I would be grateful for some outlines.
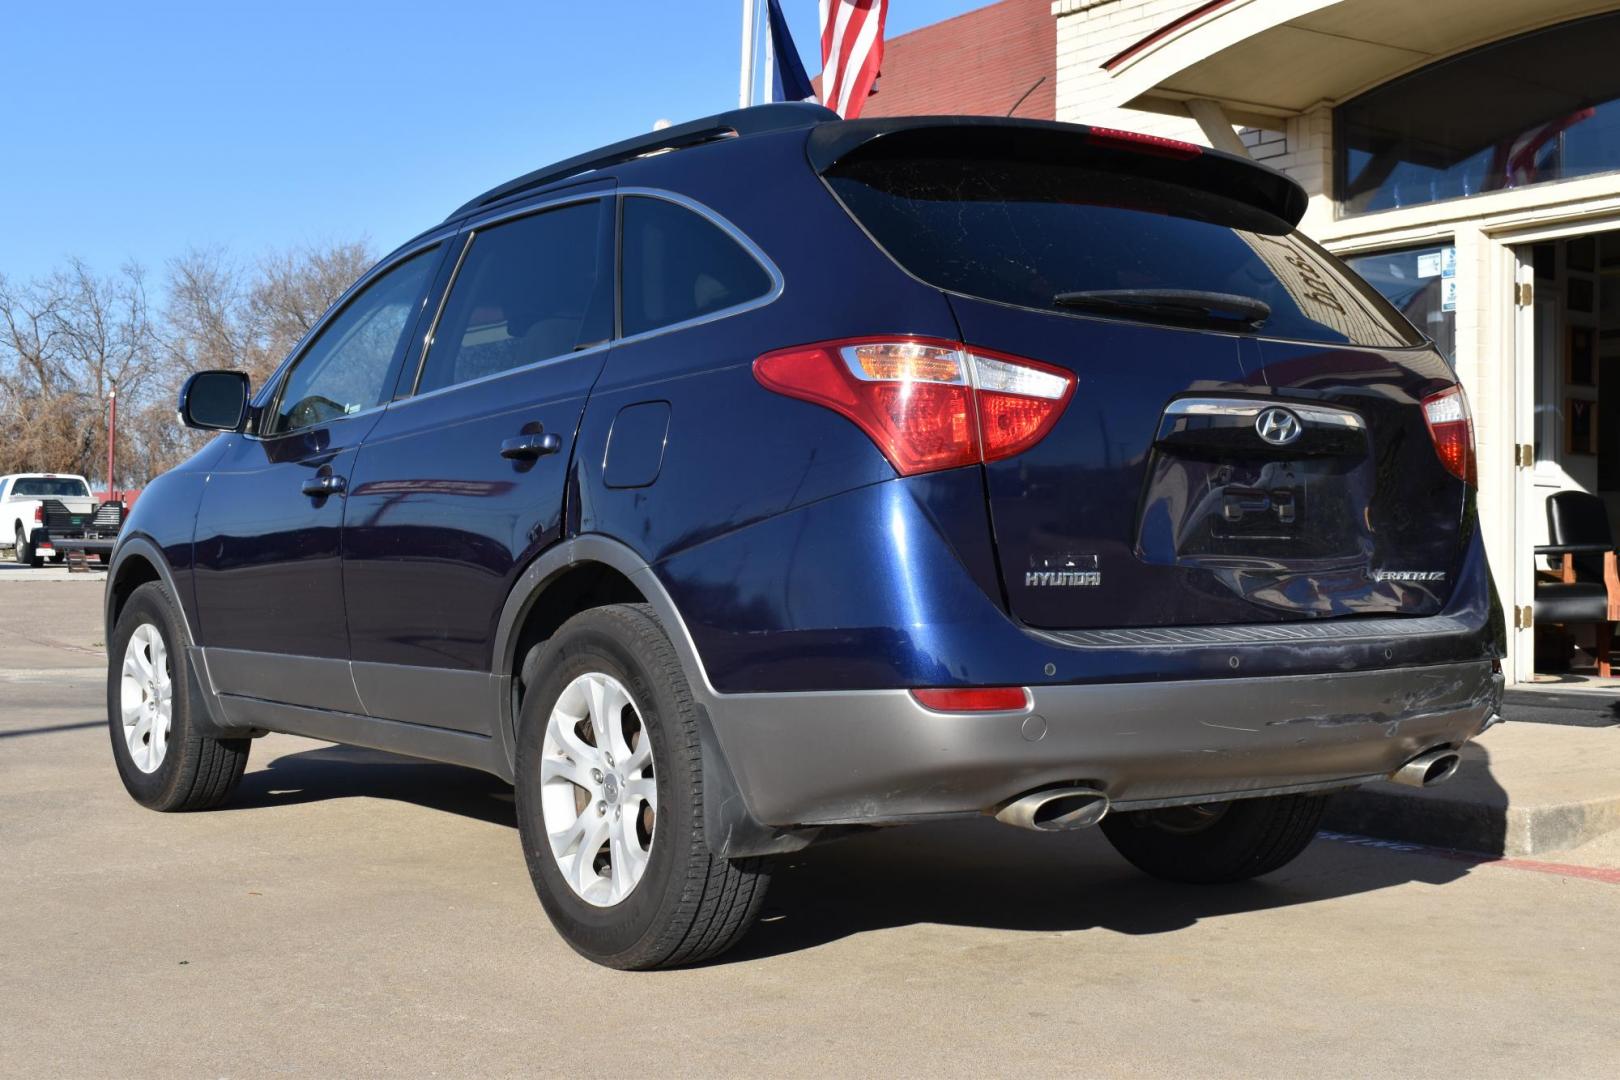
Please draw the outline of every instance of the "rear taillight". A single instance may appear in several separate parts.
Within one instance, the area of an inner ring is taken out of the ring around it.
[[[1029,692],[1023,687],[979,687],[954,689],[912,689],[911,696],[929,710],[943,712],[985,712],[1022,710],[1029,705]]]
[[[44,517],[42,505],[36,505],[34,512],[34,520],[36,524],[43,523]]]
[[[826,342],[779,350],[761,356],[754,364],[755,379],[772,391],[828,407],[847,417],[872,438],[901,476],[1006,458],[1029,448],[1043,438],[1060,416],[1075,386],[1071,372],[1037,362],[936,339],[870,338]]]
[[[1422,405],[1425,420],[1438,456],[1447,470],[1470,485],[1477,487],[1477,465],[1471,416],[1466,396],[1460,386],[1453,386],[1423,400]]]

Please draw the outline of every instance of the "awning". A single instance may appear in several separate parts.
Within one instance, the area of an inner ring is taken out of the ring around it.
[[[1106,62],[1120,105],[1185,115],[1187,101],[1206,100],[1220,103],[1235,122],[1263,125],[1269,120],[1296,115],[1325,102],[1340,102],[1384,81],[1473,47],[1577,18],[1620,9],[1614,0],[1214,0],[1153,31]],[[1524,72],[1526,84],[1514,89],[1522,98],[1481,87],[1483,97],[1467,99],[1467,107],[1494,110],[1522,105],[1527,115],[1547,116],[1559,107],[1534,98],[1535,72]],[[1499,111],[1489,125],[1499,131],[1505,125]],[[1457,110],[1460,98],[1436,105]]]

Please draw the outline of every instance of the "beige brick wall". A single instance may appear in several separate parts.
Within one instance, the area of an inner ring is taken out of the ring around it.
[[[1055,0],[1051,10],[1057,21],[1057,120],[1114,126],[1209,144],[1196,123],[1189,118],[1120,107],[1118,86],[1101,65],[1112,56],[1201,4],[1201,0]],[[1282,131],[1246,129],[1240,134],[1253,157],[1296,178],[1313,197],[1305,228],[1332,220],[1332,207],[1327,197],[1331,175],[1331,111],[1324,107],[1287,120]]]
[[[1208,144],[1195,122],[1188,118],[1120,108],[1110,75],[1101,68],[1106,60],[1199,4],[1202,0],[1055,0],[1051,9],[1057,20],[1057,75],[1056,120],[1110,126]]]
[[[1286,132],[1257,128],[1241,128],[1239,134],[1252,159],[1270,164],[1277,158],[1287,153],[1288,148]]]

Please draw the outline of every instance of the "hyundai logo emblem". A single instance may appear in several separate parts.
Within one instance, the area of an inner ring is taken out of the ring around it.
[[[1295,414],[1283,408],[1272,407],[1261,412],[1255,422],[1255,430],[1262,439],[1275,446],[1285,446],[1297,440],[1302,432],[1301,423]]]

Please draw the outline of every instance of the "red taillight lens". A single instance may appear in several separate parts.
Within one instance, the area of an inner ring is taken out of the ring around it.
[[[1426,423],[1439,458],[1447,470],[1470,485],[1477,487],[1477,464],[1471,415],[1465,394],[1460,386],[1453,386],[1423,400],[1422,406]]]
[[[1062,413],[1076,381],[1071,373],[1044,364],[935,339],[850,339],[783,349],[761,356],[754,364],[755,379],[772,391],[832,408],[851,420],[872,439],[902,476],[1000,459],[1023,451],[1043,438]]]
[[[34,519],[35,523],[43,523],[43,505],[37,505],[34,510]]]
[[[1022,710],[1029,704],[1028,691],[1020,687],[982,687],[959,689],[915,689],[910,692],[920,704],[931,710],[945,712],[988,712]]]

